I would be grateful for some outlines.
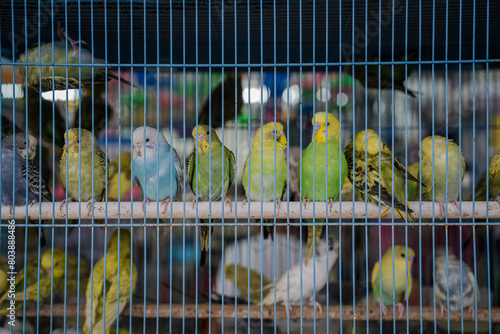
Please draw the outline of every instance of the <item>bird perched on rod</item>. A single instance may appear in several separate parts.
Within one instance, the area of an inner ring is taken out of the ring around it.
[[[187,178],[192,190],[198,200],[205,201],[220,201],[224,195],[225,204],[229,206],[232,212],[232,203],[226,195],[228,190],[233,182],[235,177],[235,159],[234,155],[227,147],[223,146],[214,129],[204,125],[200,125],[192,129],[192,135],[197,143],[196,150],[187,158]],[[200,265],[204,267],[206,257],[209,247],[209,243],[210,227],[204,224],[200,227],[201,237],[201,252]],[[193,210],[195,206],[196,198],[193,202]],[[207,224],[207,221],[201,220]]]
[[[249,155],[244,165],[243,174],[243,185],[247,199],[243,202],[254,201],[259,201],[267,202],[276,200],[276,207],[279,211],[281,200],[286,190],[287,174],[287,164],[285,150],[287,147],[287,140],[281,123],[277,122],[270,122],[258,129],[252,140]],[[264,234],[266,238],[269,232],[267,225]]]
[[[90,333],[110,333],[111,326],[116,324],[116,320],[128,302],[131,294],[135,292],[138,274],[137,269],[134,263],[131,248],[131,235],[129,230],[122,229],[115,231],[108,244],[107,252],[95,265],[93,269],[93,275],[88,281],[86,292],[85,319],[83,331],[85,334]]]
[[[476,187],[475,194],[475,200],[478,201],[495,200],[500,203],[500,150],[493,157],[490,161],[488,167],[488,176],[486,175],[486,171],[484,171]],[[486,191],[486,186],[488,182],[488,197]]]
[[[380,139],[378,135],[374,130],[369,129],[358,132],[353,140],[349,143],[344,152],[349,166],[348,176],[350,180],[354,185],[361,198],[365,198],[370,202],[376,205],[380,203],[388,208],[382,212],[381,217],[385,215],[393,205],[394,199],[394,209],[401,219],[411,222],[413,219],[412,211],[407,203],[406,195],[405,180],[407,176],[408,183],[413,182],[418,183],[419,181],[409,173],[406,177],[405,168],[394,156],[394,162],[391,151],[388,148]],[[353,155],[353,141],[355,145],[354,158]],[[404,216],[407,210],[409,216]],[[353,169],[355,173],[353,181]],[[393,163],[394,165],[394,175],[393,172]]]
[[[446,201],[450,202],[459,210],[459,206],[457,201],[459,196],[462,182],[465,175],[466,168],[465,161],[458,145],[452,141],[440,136],[435,135],[424,138],[421,144],[421,166],[422,174],[420,178],[422,182],[425,186],[422,187],[422,199],[428,201],[436,201],[439,205],[442,219],[446,211]]]
[[[276,284],[276,292],[273,290],[274,282],[263,288],[270,290],[266,297],[262,300],[262,305],[267,306],[272,306],[275,302],[274,294],[276,293],[276,303],[281,303],[285,306],[289,300],[289,305],[287,311],[292,311],[292,303],[297,303],[304,299],[309,299],[310,305],[314,305],[321,314],[323,309],[318,302],[314,303],[314,291],[319,292],[326,284],[329,273],[336,261],[338,256],[338,242],[331,238],[327,240],[321,239],[316,248],[316,252],[315,261],[311,261],[307,264],[304,259],[302,264],[298,263],[282,276]],[[302,283],[302,297],[301,294],[301,281]]]
[[[84,66],[41,66],[41,71],[39,65],[28,65],[26,70],[26,65],[19,65],[17,68],[20,74],[25,78],[28,85],[38,91],[64,90],[69,89],[79,89],[81,84],[85,87],[96,83],[105,82],[106,80],[115,79],[127,84],[132,85],[128,80],[119,77],[112,72],[108,71],[106,77],[106,71],[104,66],[100,67]],[[28,50],[27,52],[20,55],[17,62],[23,63],[27,62],[31,63],[78,64],[104,64],[104,60],[95,58],[89,50],[78,47],[86,42],[80,41],[75,41],[66,34],[63,27],[58,23],[58,34],[61,39],[61,42],[47,43],[43,43]],[[68,48],[68,52],[66,52],[66,38],[69,43]],[[52,50],[54,50],[54,60],[52,57]]]
[[[461,309],[468,309],[471,315],[474,316],[475,310],[475,295],[476,289],[475,278],[470,268],[467,264],[460,260],[452,253],[448,253],[448,257],[446,257],[446,251],[443,247],[436,252],[436,261],[435,280],[436,298],[439,302],[441,311],[441,315],[444,315],[448,306],[448,294],[449,296],[449,304],[450,312],[460,312]],[[479,300],[479,291],[477,291],[477,297]]]
[[[229,264],[224,267],[225,277],[226,279],[230,280],[240,293],[242,298],[245,300],[249,300],[251,304],[256,304],[260,303],[261,299],[261,273],[243,266],[241,265]],[[262,276],[262,284],[264,295],[266,295],[266,291],[269,291],[273,287],[272,283],[264,276]],[[250,291],[248,288],[248,278],[250,275]],[[271,286],[268,285],[271,283]]]
[[[50,201],[54,200],[41,174],[35,159],[38,143],[35,137],[24,133],[16,133],[16,135],[6,136],[2,141],[2,204],[11,206],[18,205],[26,205],[26,184],[28,191],[28,201],[31,206],[38,201],[41,193],[43,199]],[[41,248],[46,245],[46,240],[44,235],[43,228],[39,228],[39,236]],[[15,194],[12,193],[14,181],[15,183]],[[15,167],[12,160],[15,159]],[[14,151],[14,144],[17,151]],[[15,180],[12,179],[15,175]]]
[[[405,70],[405,64],[394,64],[394,71],[391,65],[380,65],[380,79],[379,76],[379,65],[366,65],[366,70],[364,65],[354,65],[354,77],[365,87],[377,89],[393,89],[398,90],[404,93],[406,89],[409,96],[416,97],[418,93],[405,87],[405,82],[411,74],[413,70],[413,64],[408,64]],[[417,60],[419,53],[417,50],[409,54],[406,60],[410,61]],[[353,69],[353,65],[345,65],[344,70],[352,76]],[[355,62],[364,62],[364,59],[356,58]],[[368,61],[378,62],[378,58],[373,58]],[[365,81],[365,69],[367,72],[367,81]],[[405,61],[404,56],[402,61]]]
[[[330,209],[340,192],[346,178],[348,170],[348,165],[345,157],[340,147],[339,136],[340,125],[337,119],[332,114],[324,112],[317,112],[312,120],[314,130],[312,141],[307,148],[303,151],[302,160],[299,166],[299,179],[302,172],[302,182],[301,187],[304,206],[311,200],[320,201],[327,201]],[[308,233],[307,248],[305,260],[306,264],[313,255],[313,243],[317,244],[320,238],[322,231],[322,225],[315,226],[315,233],[313,225],[308,227]]]
[[[135,129],[133,133],[133,143],[134,147],[132,163],[134,180],[141,188],[145,197],[146,204],[152,201],[162,201],[163,212],[166,212],[169,203],[178,196],[181,196],[184,179],[181,163],[176,151],[167,141],[162,133],[151,127],[146,126],[142,126]]]
[[[394,245],[394,262],[393,259],[392,247],[385,252],[380,261],[376,262],[372,270],[371,279],[371,283],[374,297],[377,302],[381,302],[382,311],[383,315],[387,315],[387,306],[391,306],[395,300],[399,318],[403,315],[405,307],[403,303],[410,296],[412,288],[412,278],[411,273],[412,265],[415,254],[411,248],[406,249],[405,245]],[[408,282],[405,276],[408,275]]]
[[[62,156],[59,164],[60,176],[63,186],[67,189],[68,195],[68,201],[76,199],[82,202],[88,202],[87,206],[89,215],[92,209],[92,202],[102,200],[106,190],[107,169],[109,165],[106,154],[99,148],[96,137],[90,131],[83,129],[74,128],[69,130],[64,134],[65,142]],[[63,200],[60,207],[62,209],[66,200]]]
[[[116,201],[121,200],[129,193],[132,185],[131,180],[131,162],[132,156],[131,152],[122,152],[110,163],[109,168],[108,196],[108,199]]]

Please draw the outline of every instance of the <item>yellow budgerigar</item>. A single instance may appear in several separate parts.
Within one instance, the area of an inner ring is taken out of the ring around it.
[[[446,211],[446,201],[450,202],[459,210],[459,206],[457,201],[459,196],[462,182],[465,175],[466,168],[465,161],[458,145],[452,141],[440,136],[435,135],[427,137],[421,141],[421,165],[422,173],[421,180],[424,185],[422,188],[422,199],[426,201],[436,201],[439,205],[441,216],[443,218]]]
[[[489,163],[488,170],[488,177],[485,170],[480,179],[476,187],[475,194],[475,200],[478,201],[495,200],[500,203],[500,151],[493,156]],[[486,186],[488,182],[488,197],[487,195]]]
[[[135,291],[138,275],[137,268],[133,263],[130,231],[123,229],[115,231],[109,242],[106,254],[95,265],[93,269],[93,277],[89,278],[86,293],[85,322],[83,329],[84,333],[90,333],[92,328],[92,333],[110,333],[111,327],[116,324],[116,320],[128,302],[130,297]]]
[[[131,161],[132,157],[131,152],[121,152],[120,156],[118,156],[110,163],[109,168],[108,195],[108,200],[113,201],[123,200],[123,199],[129,192],[131,188]]]

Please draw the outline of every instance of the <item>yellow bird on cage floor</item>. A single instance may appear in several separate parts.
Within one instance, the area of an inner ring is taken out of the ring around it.
[[[108,196],[108,200],[116,201],[120,200],[123,201],[126,195],[129,193],[132,186],[131,179],[131,152],[123,152],[112,161],[109,166]]]

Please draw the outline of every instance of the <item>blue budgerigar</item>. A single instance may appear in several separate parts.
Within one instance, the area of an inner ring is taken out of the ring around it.
[[[171,200],[181,195],[183,184],[183,173],[180,160],[176,151],[167,141],[162,133],[151,127],[141,126],[134,130],[133,135],[133,142],[134,148],[132,161],[134,180],[140,186],[146,197],[146,204],[150,201],[162,201],[163,212],[165,212]]]

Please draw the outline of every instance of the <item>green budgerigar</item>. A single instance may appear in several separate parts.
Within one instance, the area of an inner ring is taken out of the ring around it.
[[[135,291],[138,275],[137,269],[133,261],[131,249],[131,236],[130,231],[123,229],[115,231],[109,242],[106,255],[97,262],[93,269],[93,277],[89,278],[86,291],[85,321],[83,332],[86,334],[91,332],[91,327],[93,333],[110,333],[112,326],[116,324],[116,320],[128,302],[130,297]],[[102,318],[105,313],[105,319]]]
[[[500,150],[493,157],[490,161],[488,167],[488,178],[485,170],[480,179],[476,187],[475,194],[475,200],[478,201],[495,200],[500,203]],[[488,197],[486,189],[487,181],[488,183]]]
[[[249,155],[244,165],[243,174],[243,185],[247,198],[244,202],[250,201],[267,202],[276,200],[276,206],[279,211],[281,200],[286,190],[287,176],[287,163],[285,151],[287,147],[287,140],[281,123],[277,122],[270,122],[258,129],[252,140]],[[269,234],[269,230],[265,229],[265,238]]]
[[[261,302],[261,283],[263,288],[263,295],[264,297],[272,287],[272,283],[264,275],[261,282],[261,273],[241,265],[229,264],[224,267],[225,275],[226,279],[230,280],[238,291],[240,292],[242,298],[249,301],[253,304],[257,304]],[[248,288],[248,279],[250,275],[250,291]]]
[[[315,130],[311,142],[307,148],[303,151],[301,163],[299,167],[299,177],[302,172],[302,182],[301,186],[302,198],[304,205],[311,200],[320,201],[327,201],[330,209],[340,192],[346,178],[348,170],[348,166],[346,158],[340,147],[339,140],[339,133],[340,125],[337,119],[332,114],[324,112],[317,112],[312,121]],[[305,260],[306,264],[313,255],[313,243],[317,244],[322,232],[322,226],[318,225],[315,229],[315,234],[313,225],[308,227],[308,235],[307,248]]]
[[[381,258],[381,260],[376,262],[372,270],[371,279],[371,284],[375,301],[381,302],[382,311],[383,315],[387,315],[387,306],[391,306],[395,301],[399,317],[403,315],[405,308],[403,302],[408,299],[411,293],[413,283],[411,273],[412,265],[415,254],[411,248],[406,249],[405,245],[394,245],[394,262],[392,248],[388,249]],[[408,274],[408,282],[406,278]],[[381,285],[382,290],[379,289]]]
[[[106,166],[106,154],[101,150],[97,144],[97,140],[93,134],[89,130],[81,129],[81,134],[78,128],[68,129],[64,136],[66,144],[65,144],[59,166],[61,182],[68,192],[68,200],[79,199],[83,202],[88,201],[87,207],[90,215],[92,207],[92,200],[100,201],[103,197],[105,192],[107,173],[107,167],[109,163]],[[60,207],[61,211],[66,201],[63,200]],[[81,168],[81,179],[80,176],[80,166]],[[68,179],[66,184],[66,175]],[[92,189],[92,182],[94,187]]]
[[[421,163],[422,175],[420,179],[425,186],[422,187],[422,199],[426,201],[436,201],[439,205],[442,219],[446,211],[446,200],[455,206],[458,211],[459,206],[457,201],[459,197],[462,182],[464,178],[466,169],[465,161],[458,145],[452,141],[440,136],[435,135],[424,138],[421,144]]]
[[[198,200],[205,201],[220,201],[224,195],[225,204],[229,206],[232,212],[232,203],[226,194],[234,180],[235,176],[235,159],[234,155],[227,147],[223,146],[214,129],[204,125],[199,125],[192,130],[192,135],[197,143],[197,149],[187,158],[187,178],[190,185]],[[206,254],[209,249],[209,241],[210,227],[206,224],[200,227],[201,233],[201,253],[200,265],[205,266]],[[195,208],[196,199],[192,201]]]

